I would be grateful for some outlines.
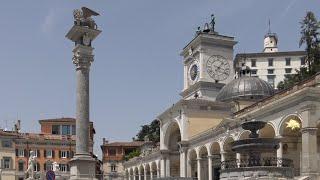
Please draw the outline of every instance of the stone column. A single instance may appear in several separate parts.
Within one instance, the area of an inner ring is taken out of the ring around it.
[[[91,63],[94,61],[93,48],[91,46],[92,41],[102,32],[94,27],[89,27],[83,26],[82,20],[78,17],[75,16],[75,21],[73,26],[69,32],[67,33],[66,37],[75,43],[75,46],[73,50],[73,62],[76,67],[76,82],[77,80],[76,96],[76,153],[74,157],[70,160],[71,169],[70,170],[70,179],[84,180],[91,179],[95,179],[95,168],[96,163],[95,159],[91,157],[89,150],[89,146],[91,146],[91,142],[89,138],[89,118],[90,120],[89,111],[89,75]],[[74,10],[79,13],[80,10]],[[94,23],[93,19],[90,20]]]
[[[223,163],[225,160],[225,156],[226,152],[225,151],[221,151],[220,153],[221,157],[221,161],[222,165],[221,164],[221,169],[225,169],[225,165],[224,167]]]
[[[241,154],[240,153],[236,153],[236,155],[237,167],[239,168],[241,164]]]
[[[305,105],[301,110],[302,126],[301,130],[302,136],[302,146],[301,175],[306,176],[311,176],[309,177],[314,178],[317,176],[318,172],[317,173],[318,167],[317,146],[317,132],[318,128],[316,127],[317,125],[317,119],[320,118],[316,116],[316,110],[315,112],[316,107],[313,105]]]
[[[198,180],[202,180],[201,177],[201,158],[197,158],[197,176]]]
[[[157,178],[158,178],[162,177],[160,176],[161,172],[160,174],[160,168],[157,168]]]
[[[141,180],[142,180],[142,178],[140,170],[139,169],[138,175],[138,179]]]
[[[181,141],[179,145],[180,147],[179,151],[180,153],[180,177],[187,177],[187,160],[188,162],[187,157],[187,144],[182,141],[182,143]]]
[[[153,172],[150,167],[150,180],[153,180]]]
[[[282,166],[283,150],[283,144],[280,140],[279,144],[279,148],[278,148],[276,153],[277,155],[277,166],[280,167]]]
[[[209,180],[212,180],[213,179],[212,164],[212,157],[210,154],[208,157],[208,176]]]
[[[166,177],[170,177],[171,173],[170,175],[170,160],[168,156],[166,159]]]
[[[166,163],[165,159],[161,159],[160,162],[160,169],[161,173],[160,171],[160,177],[166,177],[166,164],[164,163]]]
[[[144,164],[143,168],[144,166],[144,178],[142,179],[147,180],[147,176],[146,167]]]

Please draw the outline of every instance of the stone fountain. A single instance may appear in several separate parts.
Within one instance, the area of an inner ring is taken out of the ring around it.
[[[289,179],[293,178],[293,170],[292,161],[287,159],[280,158],[274,157],[262,157],[262,153],[275,153],[279,146],[280,139],[270,138],[261,138],[257,132],[263,128],[266,124],[266,122],[253,120],[251,121],[246,121],[241,124],[242,129],[250,131],[249,137],[246,139],[239,140],[232,142],[231,147],[232,151],[240,154],[246,158],[240,159],[229,160],[222,162],[220,178],[221,180],[229,179],[227,180],[236,179],[244,179],[248,178],[257,179],[276,179],[280,178]]]

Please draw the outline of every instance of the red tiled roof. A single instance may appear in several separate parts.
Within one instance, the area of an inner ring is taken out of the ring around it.
[[[138,147],[144,144],[146,142],[142,141],[134,141],[130,142],[116,142],[106,143],[101,146],[119,146],[134,147]]]

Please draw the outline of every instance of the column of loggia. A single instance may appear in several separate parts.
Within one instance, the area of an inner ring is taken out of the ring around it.
[[[317,117],[315,105],[307,105],[306,106],[301,108],[300,112],[302,120],[302,126],[301,130],[302,136],[302,155],[301,164],[302,162],[301,169],[301,175],[308,176],[315,178],[316,175],[317,177],[318,171],[318,164],[317,143],[317,119],[320,117]]]
[[[143,179],[146,180],[147,180],[147,176],[146,165],[144,164],[143,166],[144,170]]]
[[[283,150],[283,144],[280,140],[279,144],[279,148],[276,150],[277,162],[277,167],[282,167]],[[277,139],[281,139],[283,137],[281,136],[277,136]]]

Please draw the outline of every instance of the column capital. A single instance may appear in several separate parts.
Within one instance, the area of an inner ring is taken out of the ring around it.
[[[91,65],[91,64],[94,60],[94,55],[92,53],[93,49],[92,47],[84,46],[79,44],[74,48],[73,52],[73,56],[72,60],[73,64],[75,64],[77,70],[80,69],[89,69]]]
[[[308,104],[306,105],[301,107],[299,110],[300,113],[306,111],[315,111],[316,109],[316,105],[312,104]]]
[[[303,127],[302,129],[301,127],[301,131],[302,135],[304,133],[309,133],[315,135],[317,132],[318,128],[316,127]]]

